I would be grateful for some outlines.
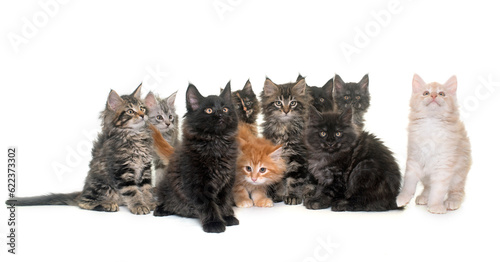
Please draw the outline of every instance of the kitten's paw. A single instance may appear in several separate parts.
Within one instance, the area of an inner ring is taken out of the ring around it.
[[[147,205],[148,206],[150,210],[155,210],[155,209],[157,206],[156,202],[152,201],[154,202],[148,202]]]
[[[161,208],[161,206],[157,206],[155,210],[154,211],[153,215],[156,216],[169,216],[174,214],[174,213],[164,209],[165,208]]]
[[[305,207],[308,209],[316,210],[320,209],[324,209],[328,207],[329,207],[329,205],[325,203],[322,203],[321,200],[311,199],[306,199],[304,202]]]
[[[431,213],[436,214],[443,214],[447,213],[447,209],[445,205],[444,204],[441,204],[437,205],[430,206],[426,209]]]
[[[427,205],[428,203],[428,197],[426,196],[420,195],[416,197],[415,202],[418,205]]]
[[[246,199],[248,200],[244,200],[236,202],[236,206],[241,208],[245,208],[252,207],[254,203],[253,202],[251,199]]]
[[[350,210],[349,209],[349,202],[346,200],[336,200],[338,201],[334,201],[332,204],[331,210],[334,211],[341,212]]]
[[[449,210],[456,210],[460,208],[461,204],[462,201],[458,200],[447,200],[445,201],[445,205],[448,211]]]
[[[132,206],[129,206],[129,210],[134,214],[139,215],[143,215],[151,213],[149,208],[146,204],[142,203],[138,203]]]
[[[118,204],[113,202],[114,203],[102,203],[96,206],[93,210],[98,211],[112,212],[116,212],[120,209],[119,208]]]
[[[396,200],[397,204],[398,207],[402,207],[407,205],[411,199],[413,197],[410,195],[406,195],[400,194],[397,198]]]
[[[272,207],[273,205],[273,201],[271,199],[267,198],[262,198],[264,199],[259,199],[259,200],[255,202],[255,206],[260,207]]]
[[[283,199],[284,203],[287,205],[298,205],[302,203],[302,198],[301,198],[294,196],[285,196]]]
[[[224,222],[218,221],[214,221],[210,222],[207,222],[203,224],[203,230],[208,233],[220,233],[225,231],[226,227]]]
[[[239,221],[236,217],[232,216],[225,216],[227,217],[223,217],[223,218],[225,222],[226,226],[230,226],[239,225]]]

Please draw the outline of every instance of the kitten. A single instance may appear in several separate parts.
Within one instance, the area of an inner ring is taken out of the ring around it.
[[[344,82],[339,75],[335,75],[334,84],[335,88],[334,97],[335,112],[341,112],[348,108],[353,107],[354,124],[362,130],[364,126],[364,115],[370,105],[370,95],[368,87],[369,83],[369,78],[367,74],[357,83],[344,83]]]
[[[174,214],[185,217],[200,218],[204,232],[220,233],[225,231],[226,226],[238,225],[239,221],[234,215],[232,207],[232,188],[234,184],[236,163],[238,152],[238,144],[236,140],[238,119],[232,103],[230,83],[228,83],[223,92],[218,96],[203,97],[195,86],[190,84],[186,93],[186,103],[187,111],[183,125],[183,139],[171,157],[166,156],[170,161],[157,189],[158,195],[158,205],[154,213],[155,216],[165,216]]]
[[[233,189],[233,195],[236,206],[241,207],[250,207],[254,205],[260,207],[272,207],[273,203],[272,199],[268,198],[267,193],[269,187],[281,181],[286,167],[285,162],[281,157],[282,149],[281,145],[275,145],[267,139],[257,137],[253,134],[251,125],[244,123],[240,123],[238,129],[238,139],[240,143],[240,148],[241,152],[237,160],[236,179]]]
[[[178,142],[178,117],[175,111],[175,104],[176,92],[175,92],[165,99],[161,99],[153,94],[152,92],[149,92],[145,99],[145,103],[148,110],[148,114],[149,122],[157,129],[171,146],[175,147]],[[154,185],[159,185],[159,180],[157,174],[163,173],[166,166],[155,153],[153,159],[153,164],[155,172],[154,181]]]
[[[277,85],[267,78],[261,96],[261,102],[264,115],[263,132],[263,136],[275,144],[283,144],[283,150],[282,157],[286,160],[287,169],[280,187],[272,193],[274,201],[283,201],[289,205],[302,204],[303,190],[308,174],[306,155],[307,152],[303,140],[307,112],[311,102],[311,98],[307,91],[307,87],[304,79],[301,79],[297,82]]]
[[[323,87],[311,86],[309,86],[308,90],[313,100],[312,105],[320,112],[333,111],[334,108],[333,103],[333,79],[330,79]]]
[[[109,94],[105,110],[101,113],[102,125],[102,130],[94,144],[89,172],[82,192],[77,192],[69,194],[54,194],[50,195],[15,199],[7,201],[19,206],[38,205],[76,205],[84,209],[113,212],[118,211],[120,205],[126,205],[133,214],[148,214],[155,206],[151,191],[151,135],[146,125],[147,115],[147,110],[140,98],[141,85],[130,95],[119,96],[113,89]]]
[[[464,124],[460,120],[456,93],[457,87],[457,80],[454,75],[443,85],[435,82],[427,84],[415,73],[413,80],[413,92],[410,102],[411,111],[409,116],[408,139],[408,153],[405,178],[402,191],[397,200],[398,206],[404,206],[410,201],[414,194],[418,180],[422,182],[424,190],[416,199],[416,203],[420,205],[427,205],[429,212],[440,214],[445,213],[449,210],[457,210],[463,202],[465,181],[472,163],[470,142]]]
[[[305,206],[309,209],[321,209],[329,207],[334,211],[381,211],[397,209],[396,198],[399,192],[401,177],[399,167],[391,151],[377,138],[372,134],[359,130],[354,124],[352,109],[348,107],[342,114],[330,112],[321,113],[312,107],[310,111],[310,118],[306,134],[306,139],[309,151],[309,166],[312,184],[316,187],[315,192],[305,199]]]
[[[249,79],[242,90],[237,90],[232,93],[233,99],[233,103],[238,116],[239,121],[241,122],[250,124],[252,129],[252,133],[257,136],[257,132],[258,134],[256,121],[260,110],[260,104],[258,99],[252,89],[252,86]]]

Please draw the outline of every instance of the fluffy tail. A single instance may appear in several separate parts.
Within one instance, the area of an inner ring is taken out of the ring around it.
[[[78,199],[82,192],[73,192],[75,193],[61,194],[53,194],[41,196],[12,198],[6,201],[6,205],[24,206],[28,206],[51,205],[67,205],[78,206]]]
[[[153,132],[154,148],[158,156],[164,164],[168,164],[169,162],[170,156],[174,153],[174,149],[164,138],[159,130],[152,125],[150,123],[150,128]]]

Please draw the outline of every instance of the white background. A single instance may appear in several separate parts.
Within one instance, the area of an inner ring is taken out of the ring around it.
[[[280,204],[273,208],[235,209],[241,224],[221,234],[205,234],[197,220],[172,217],[134,216],[124,207],[117,213],[90,212],[70,206],[17,208],[17,256],[7,254],[7,209],[0,209],[0,255],[2,261],[32,261],[39,258],[60,261],[89,259],[195,261],[203,259],[225,261],[359,261],[363,259],[391,261],[452,260],[498,261],[499,234],[498,193],[500,179],[498,171],[500,79],[499,6],[490,1],[250,1],[243,0],[171,1],[69,1],[46,10],[41,6],[49,0],[35,1],[3,1],[0,5],[0,82],[2,86],[3,115],[1,123],[1,146],[6,166],[7,146],[18,146],[17,196],[25,196],[81,190],[90,158],[90,144],[101,124],[98,118],[111,88],[122,94],[130,93],[144,80],[144,94],[150,90],[165,96],[179,90],[177,104],[179,115],[183,115],[185,91],[189,81],[195,84],[204,95],[215,94],[231,79],[234,90],[240,89],[249,77],[256,92],[260,93],[266,75],[279,84],[295,80],[298,73],[305,75],[308,84],[321,86],[337,72],[346,81],[359,81],[365,73],[369,73],[372,105],[367,116],[366,129],[378,135],[395,153],[402,171],[405,167],[408,106],[413,73],[418,73],[427,81],[445,82],[454,73],[458,78],[458,95],[463,110],[462,115],[471,139],[474,163],[466,187],[467,197],[461,209],[444,215],[433,215],[413,202],[403,211],[379,213],[335,213],[328,210],[310,211],[301,206],[287,206]],[[7,177],[5,173],[0,180],[0,196],[7,198]],[[340,48],[350,44],[357,52],[347,57]],[[213,3],[230,8],[225,11],[216,9]],[[64,172],[55,170],[55,166],[66,166]]]

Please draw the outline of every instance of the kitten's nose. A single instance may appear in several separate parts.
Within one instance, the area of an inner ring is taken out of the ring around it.
[[[253,177],[250,179],[254,182],[256,182],[257,181],[257,177]]]
[[[432,91],[431,96],[434,100],[437,96],[437,93],[436,92],[433,92]]]

